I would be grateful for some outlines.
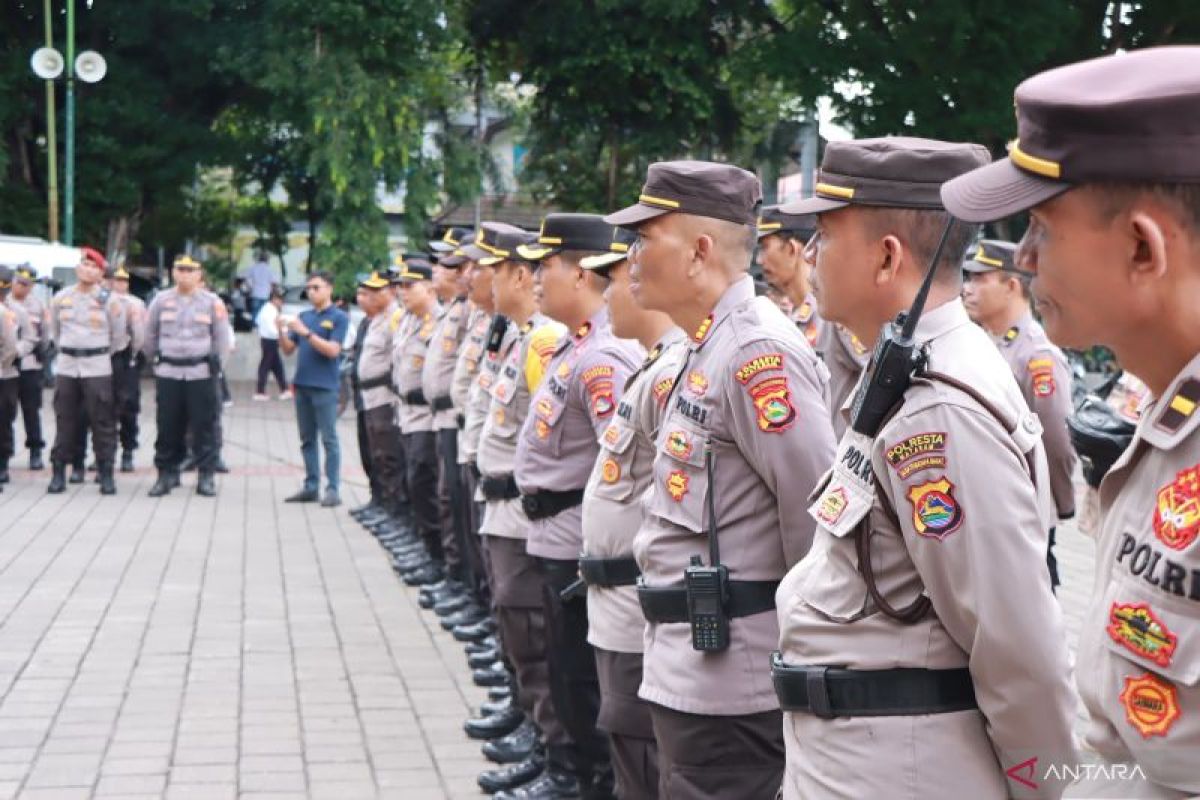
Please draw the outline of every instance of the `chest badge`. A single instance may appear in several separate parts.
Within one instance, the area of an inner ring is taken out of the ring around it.
[[[1152,673],[1148,672],[1139,677],[1125,677],[1124,688],[1119,697],[1120,701],[1125,709],[1127,721],[1145,738],[1153,736],[1165,736],[1176,720],[1181,716],[1176,687]]]
[[[709,386],[709,382],[706,376],[701,372],[697,370],[692,370],[687,377],[687,389],[689,393],[696,397],[700,397],[705,394]]]
[[[613,458],[606,458],[602,465],[601,472],[602,480],[606,483],[611,484],[615,483],[620,479],[621,473],[619,464]]]
[[[693,445],[691,439],[685,431],[681,430],[674,430],[669,433],[666,440],[666,446],[667,450],[672,456],[685,461],[690,457],[693,451]]]
[[[665,485],[670,496],[675,502],[681,502],[687,493],[689,489],[690,478],[686,473],[680,470],[676,470],[669,473],[665,481]]]
[[[1127,604],[1113,603],[1109,613],[1110,623],[1106,629],[1111,638],[1134,653],[1149,660],[1162,667],[1168,666],[1175,651],[1178,637],[1168,629],[1146,603]]]
[[[1155,533],[1159,540],[1172,549],[1181,551],[1189,547],[1200,535],[1200,464],[1179,472],[1171,483],[1161,488],[1157,494],[1152,523]]]

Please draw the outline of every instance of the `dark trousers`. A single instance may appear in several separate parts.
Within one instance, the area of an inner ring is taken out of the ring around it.
[[[394,423],[394,412],[391,404],[363,411],[360,415],[366,435],[370,466],[370,476],[373,498],[391,513],[398,514],[403,510],[397,491],[407,480],[400,457],[399,433]]]
[[[1054,553],[1056,534],[1056,528],[1052,527],[1049,531],[1049,538],[1047,550],[1047,563],[1050,576],[1052,591],[1056,593],[1057,588],[1061,584],[1056,557]]]
[[[45,446],[41,423],[41,412],[43,401],[44,372],[41,368],[32,370],[21,370],[19,381],[19,398],[26,436],[26,448],[30,450],[42,450]]]
[[[473,584],[465,554],[465,537],[466,521],[463,516],[462,499],[463,488],[458,462],[457,429],[441,429],[436,432],[436,444],[439,468],[438,475],[439,522],[446,566],[451,575],[469,585]]]
[[[117,441],[113,380],[111,375],[85,378],[68,377],[59,375],[55,382],[54,408],[57,428],[51,458],[54,463],[72,464],[81,461],[85,455],[78,443],[90,427],[97,462],[111,464],[115,456]]]
[[[435,434],[432,430],[403,433],[408,498],[413,512],[416,531],[422,537],[431,556],[440,561],[443,557],[442,541],[440,531],[437,496],[438,464]]]
[[[186,436],[190,434],[193,457],[199,472],[214,470],[217,453],[215,438],[215,419],[217,412],[217,395],[212,378],[189,381],[158,377],[156,381],[157,425],[158,431],[155,446],[155,467],[160,470],[177,470],[186,455]]]
[[[549,745],[569,744],[569,737],[557,717],[551,697],[546,648],[546,625],[540,592],[541,580],[538,574],[536,559],[527,554],[524,540],[488,535],[484,548],[491,563],[494,602],[500,642],[506,659],[513,667],[516,680],[518,706],[532,718]]]
[[[286,391],[287,387],[284,365],[280,354],[279,343],[277,339],[269,339],[260,337],[261,356],[257,372],[257,393],[261,394],[265,393],[269,375],[274,375],[280,391]]]
[[[381,503],[382,491],[379,480],[372,466],[370,455],[370,448],[365,411],[361,409],[356,409],[356,438],[360,456],[360,460],[364,473],[368,480],[372,502]]]
[[[140,403],[140,370],[135,356],[132,360],[129,351],[113,355],[113,379],[117,408],[117,417],[120,445],[126,451],[136,450],[138,446]]]
[[[658,795],[658,757],[649,704],[637,696],[643,675],[643,654],[608,651],[597,647],[594,651],[601,694],[601,703],[597,726],[608,734],[618,797],[622,800],[655,800]]]
[[[657,704],[650,704],[651,714],[659,755],[659,796],[665,800],[707,800],[711,798],[775,798],[782,781],[785,757],[782,730],[782,713],[778,710],[740,716],[704,716],[676,711]]]
[[[586,595],[579,595],[565,602],[559,594],[578,578],[578,561],[538,558],[537,562],[542,581],[543,608],[546,622],[546,656],[549,669],[550,689],[556,715],[562,724],[575,747],[575,759],[581,779],[588,780],[594,771],[607,770],[609,758],[607,740],[596,727],[600,706],[600,692],[593,649],[587,640],[588,628]]]
[[[6,464],[13,454],[15,449],[14,425],[19,407],[19,375],[11,378],[0,379],[0,461]]]
[[[463,516],[465,528],[464,545],[464,554],[472,589],[478,602],[485,608],[491,606],[491,595],[488,564],[483,548],[484,540],[478,533],[480,522],[482,518],[482,508],[474,499],[478,480],[472,465],[459,465],[460,479],[462,483],[461,506],[460,512]]]

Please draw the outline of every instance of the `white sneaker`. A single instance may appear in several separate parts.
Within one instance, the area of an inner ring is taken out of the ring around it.
[[[288,401],[292,400],[294,396],[292,391],[288,390],[280,394],[278,399],[281,401]]]
[[[269,396],[264,393],[255,393],[252,398],[255,401],[265,401],[269,400]]]

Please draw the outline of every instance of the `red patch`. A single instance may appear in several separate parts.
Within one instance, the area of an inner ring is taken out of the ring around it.
[[[1173,482],[1161,488],[1158,493],[1152,522],[1155,533],[1159,540],[1174,550],[1185,550],[1200,536],[1200,464],[1179,472]]]
[[[785,431],[793,425],[797,417],[796,411],[791,401],[789,384],[786,377],[781,376],[766,379],[757,384],[749,390],[758,414],[757,423],[761,431],[769,433],[777,433]]]
[[[604,418],[611,414],[615,408],[613,381],[606,379],[595,379],[588,387],[593,415],[597,418]]]
[[[1109,615],[1110,623],[1106,629],[1111,638],[1137,655],[1147,659],[1162,667],[1168,666],[1175,651],[1177,643],[1177,636],[1167,628],[1146,603],[1121,604],[1115,602],[1111,605]]]
[[[666,378],[656,383],[652,390],[655,401],[660,408],[665,406],[666,401],[674,385],[674,378]]]
[[[677,502],[681,502],[684,497],[688,492],[690,480],[689,476],[684,472],[680,470],[674,470],[667,477],[665,483],[668,492],[671,498]]]

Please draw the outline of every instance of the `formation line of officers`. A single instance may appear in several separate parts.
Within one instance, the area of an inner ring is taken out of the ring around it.
[[[47,304],[36,292],[37,276],[29,266],[0,267],[0,292],[4,315],[0,325],[0,485],[9,481],[8,466],[15,449],[14,423],[20,410],[23,420],[31,470],[45,469],[41,416],[43,387],[52,380],[56,433],[50,453],[51,478],[47,492],[63,493],[68,483],[84,483],[89,432],[95,459],[96,482],[102,495],[116,494],[115,471],[120,450],[120,472],[133,472],[139,434],[141,364],[152,363],[156,386],[157,432],[154,461],[159,476],[149,494],[159,497],[179,485],[181,468],[197,468],[197,494],[215,496],[214,472],[225,470],[220,457],[221,430],[219,377],[222,363],[233,348],[233,332],[223,300],[203,287],[202,265],[186,255],[175,260],[172,270],[173,286],[157,293],[149,307],[129,291],[130,275],[123,266],[110,267],[101,252],[84,246],[75,272],[76,283],[55,293]]]
[[[797,798],[1186,797],[1200,793],[1200,629],[1200,187],[1200,47],[1171,47],[1104,57],[1036,75],[1016,89],[1018,139],[995,164],[983,146],[896,136],[828,144],[812,198],[764,209],[756,176],[732,165],[695,161],[653,163],[636,204],[607,215],[549,214],[536,234],[492,220],[433,244],[437,262],[415,257],[362,282],[354,375],[372,502],[353,512],[393,554],[395,568],[466,646],[476,682],[493,687],[491,700],[464,727],[498,766],[479,776],[480,787],[503,798]],[[1096,583],[1072,665],[1049,542],[1058,523],[1074,514],[1070,371],[1054,343],[1076,349],[1104,343],[1149,389],[1131,443],[1100,484]],[[979,224],[1029,211],[1030,225],[1020,245],[979,238]],[[756,248],[777,302],[759,295],[748,272]],[[1073,733],[1080,698],[1087,721],[1082,742]]]

